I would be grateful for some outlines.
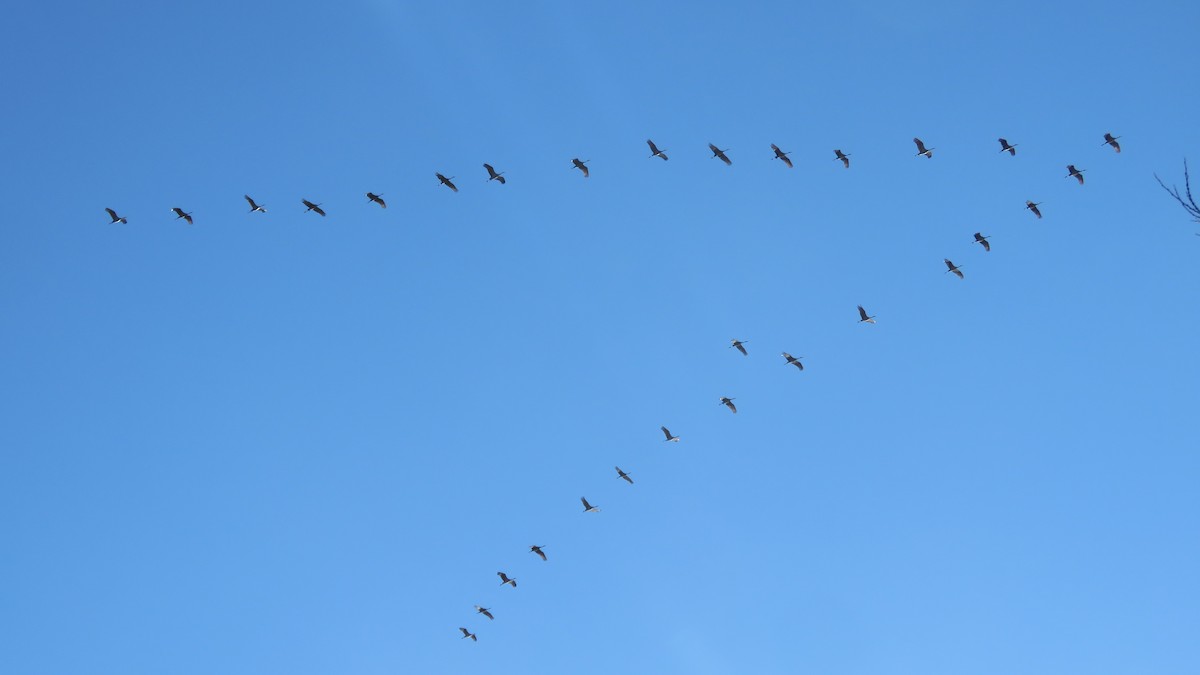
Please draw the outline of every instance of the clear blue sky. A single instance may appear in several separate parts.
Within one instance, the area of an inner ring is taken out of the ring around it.
[[[1185,155],[1200,169],[1199,10],[1193,3],[406,3],[20,3],[0,26],[5,81],[0,272],[0,672],[21,674],[764,673],[975,675],[1200,673],[1199,411],[1200,237],[1152,176],[1179,182]],[[792,152],[794,170],[771,160],[770,142]],[[932,160],[914,157],[913,135],[937,148]],[[508,184],[485,183],[484,161],[507,173]],[[668,150],[670,162],[647,158],[646,137]],[[729,168],[708,156],[707,142],[729,149]],[[1085,187],[1065,177],[1068,162],[1087,170]],[[806,357],[804,373],[784,364],[780,351]],[[458,195],[437,184],[434,171],[457,177]],[[857,324],[857,303],[879,317],[877,326]],[[1122,154],[1101,145],[1104,132],[1122,135]],[[998,154],[998,136],[1019,144],[1017,157]],[[303,212],[302,197],[323,204],[328,218]],[[943,257],[962,265],[965,281],[944,273]],[[834,147],[853,154],[849,172],[832,159]],[[992,236],[991,254],[971,242],[976,230]],[[572,157],[590,160],[591,179],[570,168]],[[1040,222],[1023,208],[1026,198],[1044,202]],[[194,227],[173,219],[174,206],[194,213]],[[498,586],[500,569],[519,579],[517,590]],[[728,348],[730,338],[747,339],[748,358]],[[365,200],[368,189],[389,200],[385,211]],[[270,210],[248,215],[244,192]],[[473,614],[474,603],[494,608],[495,622]],[[583,515],[581,494],[604,510]],[[110,226],[105,206],[130,219]],[[684,439],[663,443],[662,423]],[[736,417],[717,403],[736,396]],[[544,544],[549,563],[526,550]]]

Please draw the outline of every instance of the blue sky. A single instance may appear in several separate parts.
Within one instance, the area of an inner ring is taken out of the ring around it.
[[[783,3],[311,3],[25,3],[10,10],[0,30],[6,76],[3,244],[0,248],[0,530],[0,670],[9,673],[647,672],[668,673],[1179,673],[1200,671],[1197,384],[1198,229],[1152,179],[1179,182],[1185,155],[1200,167],[1195,6],[1178,3],[854,3],[828,7]],[[793,153],[793,170],[771,160],[771,142]],[[485,182],[484,161],[507,173],[508,185]],[[937,149],[932,160],[914,157],[914,135]],[[1069,162],[1087,170],[1085,187],[1063,177]],[[646,137],[668,151],[670,162],[647,158]],[[729,150],[731,167],[710,158],[709,141]],[[879,317],[877,326],[857,324],[857,303]],[[268,214],[247,214],[243,193],[267,205]],[[998,154],[998,136],[1019,144],[1016,158]],[[784,363],[780,351],[806,357],[802,374]],[[1122,154],[1101,145],[1105,131],[1122,136]],[[990,254],[971,242],[976,230],[992,236]],[[305,213],[301,198],[321,203],[329,217]],[[1044,202],[1042,221],[1024,210],[1025,199]],[[456,177],[457,195],[438,184],[434,172]],[[964,281],[945,274],[944,257],[962,266]],[[590,160],[590,179],[571,168],[572,157]],[[174,206],[194,213],[194,227],[174,220]],[[498,586],[500,569],[519,579],[517,590]],[[850,171],[833,160],[834,147],[852,154]],[[728,348],[730,338],[747,339],[748,357]],[[386,211],[366,201],[365,191],[384,194]],[[130,219],[110,226],[105,206]],[[583,515],[581,494],[603,510]],[[664,444],[660,424],[684,438]],[[717,402],[735,396],[736,417]]]

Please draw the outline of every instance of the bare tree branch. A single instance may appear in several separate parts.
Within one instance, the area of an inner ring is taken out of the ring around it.
[[[1181,194],[1177,186],[1167,187],[1159,177],[1155,173],[1155,178],[1159,185],[1171,195],[1185,210],[1196,222],[1200,222],[1200,208],[1192,194],[1190,187],[1190,178],[1186,158],[1184,161],[1184,170],[1185,188],[1183,193]]]

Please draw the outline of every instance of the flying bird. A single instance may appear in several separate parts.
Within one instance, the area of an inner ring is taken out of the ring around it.
[[[849,159],[850,155],[844,153],[839,148],[834,151],[836,156],[835,158],[841,161],[846,169],[850,168],[850,161]]]
[[[1026,204],[1026,208],[1032,212],[1038,219],[1042,219],[1042,215],[1037,207],[1043,203],[1035,203],[1031,201],[1027,200]]]
[[[1121,137],[1117,136],[1114,136],[1110,133],[1105,133],[1104,136],[1105,144],[1110,145],[1114,149],[1116,153],[1120,153],[1121,149],[1119,143],[1117,143],[1117,139]]]
[[[496,180],[502,185],[506,183],[506,179],[503,176],[503,172],[497,173],[490,164],[484,163],[483,166],[487,171],[489,175],[488,181]]]
[[[678,442],[681,438],[677,436],[673,436],[669,430],[664,426],[661,427],[661,429],[665,436],[665,441],[670,442]]]
[[[860,323],[865,322],[875,324],[875,316],[869,316],[863,306],[858,305],[858,312],[860,316]]]
[[[727,406],[735,415],[737,413],[737,409],[733,402],[732,398],[725,397],[721,397],[720,404]]]
[[[772,143],[771,147],[775,155],[774,159],[780,159],[787,167],[792,168],[793,164],[788,156],[789,152],[784,152],[776,145]]]
[[[744,355],[748,355],[747,351],[743,345],[749,341],[740,341],[736,339],[732,339],[730,347],[735,348]]]
[[[583,505],[584,509],[584,513],[598,512],[601,510],[597,507],[592,505],[583,497],[581,497],[581,501]]]
[[[646,142],[650,149],[652,153],[649,158],[659,157],[665,161],[669,160],[664,151],[659,149],[653,141],[647,138]]]
[[[978,243],[982,245],[986,252],[990,252],[990,244],[987,240],[991,237],[986,236],[982,236],[978,231],[974,235],[974,240]]]
[[[915,156],[920,156],[924,155],[928,158],[932,158],[932,153],[935,148],[926,148],[922,140],[914,136],[913,141],[917,145],[918,152]]]
[[[497,572],[497,574],[500,578],[503,585],[510,585],[515,589],[517,586],[515,578],[510,578],[503,572]]]
[[[1010,145],[1005,138],[998,138],[1001,145],[1000,152],[1009,152],[1010,156],[1015,156],[1015,150],[1016,144]]]
[[[494,620],[494,616],[490,612],[490,608],[485,608],[478,605],[475,605],[476,612],[485,616],[491,620]]]
[[[804,371],[804,367],[800,360],[805,357],[794,357],[790,354],[786,352],[783,352],[782,355],[786,360],[786,364],[790,364],[796,366],[800,371]]]
[[[713,153],[713,157],[721,159],[726,165],[731,165],[731,161],[725,154],[729,149],[722,150],[710,142],[708,146]]]
[[[586,165],[590,160],[586,160],[582,161],[577,158],[573,158],[572,162],[575,168],[579,169],[582,173],[585,178],[589,177],[590,173]]]
[[[476,635],[468,631],[468,629],[464,627],[460,627],[460,630],[463,634],[462,639],[470,638],[473,641],[477,641]]]
[[[618,475],[618,478],[623,479],[632,485],[634,483],[631,477],[627,473],[620,469],[620,467],[615,467]]]
[[[118,215],[113,209],[105,207],[105,210],[111,218],[111,223],[109,224],[114,224],[118,223],[127,224],[127,219]]]
[[[266,211],[265,207],[257,203],[248,195],[244,195],[244,198],[248,203],[250,207],[250,213],[259,212],[265,213]]]
[[[543,546],[533,545],[530,547],[530,551],[534,553],[540,557],[544,561],[548,560],[545,554],[542,550]]]
[[[448,178],[443,175],[439,173],[435,173],[441,184],[445,185],[453,191],[457,193],[458,189],[452,181],[454,177]]]
[[[382,198],[381,196],[371,192],[367,192],[366,196],[370,201],[378,204],[382,208],[387,208],[387,204]]]
[[[193,224],[193,219],[191,214],[184,212],[181,208],[175,207],[171,209],[176,215],[178,219],[182,218],[189,224]]]
[[[1076,178],[1079,184],[1082,185],[1084,184],[1084,178],[1082,175],[1082,173],[1087,170],[1077,170],[1074,165],[1067,165],[1067,169],[1069,173],[1065,177],[1072,177]]]
[[[947,272],[954,273],[958,278],[963,279],[963,274],[958,266],[954,265],[950,259],[944,259],[944,263],[946,264],[947,268]]]
[[[312,211],[323,217],[327,214],[321,209],[319,204],[315,204],[306,199],[302,199],[302,203],[307,207],[305,212]]]

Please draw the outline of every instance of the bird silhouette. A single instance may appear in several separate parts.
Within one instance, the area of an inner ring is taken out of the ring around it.
[[[488,181],[496,180],[502,185],[506,183],[506,179],[503,176],[503,172],[497,173],[490,164],[484,163],[483,166],[487,171],[489,175]]]
[[[863,306],[858,305],[857,309],[860,316],[861,317],[859,323],[875,323],[875,316],[869,316]]]
[[[732,339],[730,347],[735,348],[743,355],[748,355],[747,351],[743,345],[749,342],[747,341],[740,341],[736,339]]]
[[[627,482],[632,485],[634,482],[631,477],[619,467],[615,467],[619,479],[623,479]]]
[[[844,153],[839,149],[835,149],[835,159],[842,161],[843,164],[846,169],[850,168],[850,161],[849,159],[850,155]]]
[[[1080,185],[1084,185],[1084,178],[1082,174],[1085,170],[1079,170],[1073,165],[1067,165],[1068,174],[1063,177],[1075,177]]]
[[[590,173],[588,167],[585,165],[591,160],[586,160],[582,161],[577,158],[573,158],[572,162],[575,168],[579,169],[582,173],[585,178],[589,177]]]
[[[371,192],[367,192],[366,197],[372,202],[376,203],[382,208],[387,208],[387,204],[382,198],[381,196]]]
[[[111,218],[110,224],[117,224],[115,223],[127,224],[127,219],[118,215],[113,209],[105,207],[105,210]]]
[[[537,545],[532,545],[529,550],[534,553],[540,557],[544,561],[548,560],[546,556],[542,549],[545,547]]]
[[[468,629],[464,627],[459,628],[463,634],[462,639],[470,638],[473,641],[477,641],[476,635],[468,631]]]
[[[188,224],[193,224],[193,219],[191,214],[184,212],[181,208],[175,207],[171,209],[176,215],[176,220],[183,218]]]
[[[670,431],[664,426],[661,427],[661,429],[665,436],[665,441],[670,442],[680,442],[680,437],[672,435]]]
[[[494,616],[490,613],[490,608],[485,608],[478,605],[475,605],[476,612],[485,616],[490,620],[494,620]]]
[[[977,231],[974,235],[974,240],[981,245],[985,250],[985,252],[990,252],[990,244],[987,239],[991,238],[987,236],[983,236]]]
[[[1121,136],[1114,136],[1110,133],[1105,133],[1104,136],[1105,144],[1110,145],[1114,149],[1116,153],[1120,153],[1121,149],[1120,145],[1116,140]]]
[[[787,167],[792,168],[793,164],[788,156],[789,152],[784,152],[776,145],[772,143],[771,147],[774,152],[774,159],[780,159]]]
[[[448,178],[443,175],[439,173],[435,173],[436,177],[439,179],[440,183],[448,187],[454,192],[458,193],[458,189],[452,181],[454,177]]]
[[[592,505],[583,497],[581,497],[581,501],[583,505],[584,509],[584,513],[598,512],[601,510],[597,507]]]
[[[720,404],[727,406],[735,415],[737,412],[737,408],[732,402],[734,399],[726,397],[721,397]]]
[[[307,207],[305,212],[312,211],[325,218],[326,214],[323,209],[321,209],[319,204],[316,204],[306,199],[302,199],[303,205]]]
[[[265,213],[266,211],[265,207],[256,203],[249,195],[244,195],[244,198],[248,203],[250,207],[250,213],[258,212]]]
[[[959,279],[964,279],[963,274],[958,266],[954,265],[950,259],[944,259],[944,263],[946,264],[948,273],[952,273],[956,275]]]
[[[1027,200],[1026,204],[1026,208],[1032,212],[1038,219],[1042,219],[1042,215],[1040,211],[1037,207],[1043,203],[1035,203],[1031,201]]]
[[[913,141],[916,145],[918,150],[916,156],[920,156],[924,155],[928,158],[932,158],[932,153],[935,148],[926,148],[922,140],[914,136]]]
[[[1001,145],[1000,153],[1007,151],[1011,156],[1015,156],[1016,152],[1015,150],[1016,144],[1010,145],[1005,138],[998,138]]]
[[[669,159],[668,158],[664,150],[660,150],[652,140],[648,139],[647,138],[646,142],[651,152],[650,158],[659,157],[665,161]]]
[[[723,161],[727,165],[731,165],[731,161],[725,153],[729,150],[728,149],[722,150],[715,145],[709,142],[708,146],[713,153],[713,157],[718,158]]]
[[[782,352],[782,356],[786,359],[786,364],[795,365],[800,371],[804,371],[804,367],[800,360],[805,357],[794,357],[790,354],[786,352]]]
[[[515,578],[510,578],[503,572],[497,572],[497,574],[501,580],[501,585],[510,585],[514,590],[517,586]]]

